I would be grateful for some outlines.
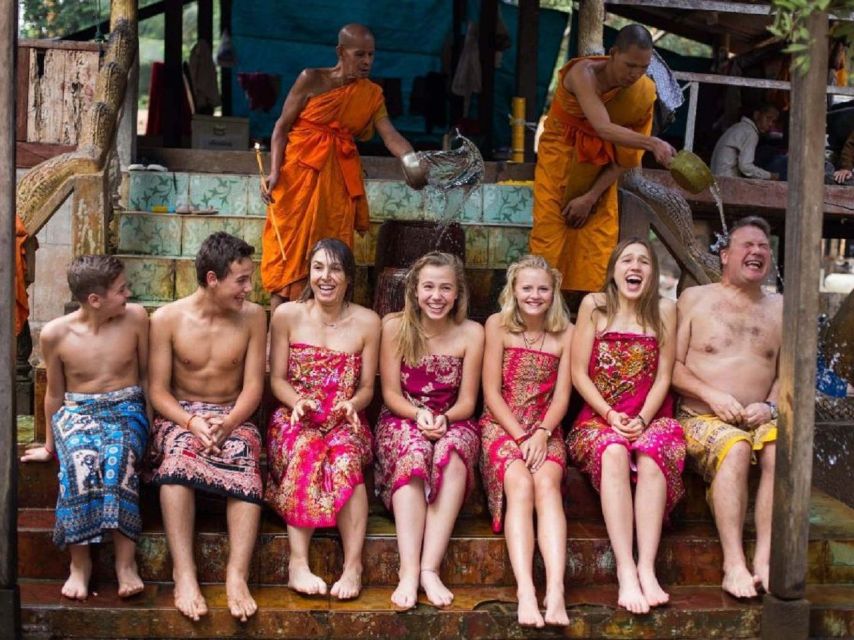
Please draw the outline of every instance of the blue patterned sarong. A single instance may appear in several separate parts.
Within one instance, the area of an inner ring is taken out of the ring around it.
[[[59,491],[53,540],[61,549],[70,544],[98,543],[109,530],[117,530],[135,542],[141,533],[142,524],[139,507],[139,482],[137,467],[144,454],[149,430],[144,395],[139,385],[118,390],[99,394],[65,393],[65,404],[54,414],[51,424],[59,463]]]

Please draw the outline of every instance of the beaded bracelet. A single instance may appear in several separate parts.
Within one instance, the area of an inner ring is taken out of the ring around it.
[[[528,439],[529,439],[530,435],[526,433],[521,436],[514,438],[514,442],[518,445],[520,445]]]
[[[648,427],[648,424],[645,418],[640,414],[638,414],[637,417],[642,423],[644,427],[644,428]]]
[[[191,413],[185,424],[185,429],[189,430],[190,428],[191,423],[193,419],[201,417],[203,417],[196,413]]]
[[[540,426],[539,426],[534,430],[541,430],[547,433],[547,437],[551,437],[552,433],[550,430],[544,427]]]
[[[613,408],[609,408],[604,417],[605,417],[606,422],[609,422],[609,414],[615,410]]]

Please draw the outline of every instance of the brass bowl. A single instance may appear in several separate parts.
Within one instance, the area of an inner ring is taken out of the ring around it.
[[[669,166],[670,173],[677,184],[690,193],[695,194],[700,192],[714,184],[715,180],[709,168],[702,159],[691,151],[681,150],[673,157]]]

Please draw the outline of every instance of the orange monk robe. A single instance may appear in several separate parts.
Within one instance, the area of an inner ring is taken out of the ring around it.
[[[595,205],[583,227],[576,229],[568,226],[562,212],[568,202],[588,191],[601,171],[612,163],[628,168],[640,166],[643,151],[615,145],[600,138],[587,120],[575,97],[564,88],[563,77],[581,57],[568,62],[560,71],[560,81],[539,142],[534,189],[533,228],[530,237],[530,251],[543,257],[563,274],[562,290],[599,291],[604,283],[608,259],[618,241],[619,229],[616,182],[606,190]],[[653,117],[652,109],[656,96],[654,82],[646,75],[628,88],[612,90],[601,96],[612,122],[646,135],[651,133]],[[588,59],[608,59],[596,56]]]
[[[19,335],[28,318],[29,313],[27,287],[26,280],[26,251],[25,244],[29,236],[19,216],[16,213],[16,237],[15,260],[15,283],[16,287],[15,292],[15,336]]]
[[[308,252],[317,241],[326,237],[338,238],[353,248],[354,230],[367,231],[369,224],[368,206],[366,200],[360,160],[354,138],[366,140],[373,136],[375,123],[387,116],[381,87],[365,78],[354,82],[310,98],[289,131],[285,154],[278,181],[272,192],[274,203],[269,206],[263,236],[261,271],[262,283],[266,290],[293,298],[299,295],[308,273],[307,262]],[[281,239],[281,248],[276,235],[277,228]]]

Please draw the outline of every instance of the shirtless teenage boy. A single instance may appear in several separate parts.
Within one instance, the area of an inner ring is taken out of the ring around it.
[[[112,532],[119,597],[128,597],[143,590],[135,559],[135,548],[142,526],[138,503],[139,480],[136,471],[138,461],[143,457],[148,436],[148,423],[144,394],[148,349],[148,315],[140,305],[126,303],[131,294],[121,261],[114,256],[89,255],[76,258],[67,270],[69,288],[80,309],[46,323],[39,338],[47,374],[45,414],[51,425],[44,445],[30,450],[22,458],[22,462],[58,459],[60,487],[53,540],[61,549],[68,545],[71,557],[70,575],[61,592],[67,598],[86,600],[92,567],[89,544],[101,542],[107,533]]]
[[[689,464],[710,483],[710,500],[722,545],[724,559],[722,588],[736,597],[756,597],[758,584],[768,589],[777,407],[778,359],[781,343],[783,299],[781,295],[764,293],[762,286],[771,265],[770,232],[767,221],[752,215],[735,223],[730,231],[727,246],[721,250],[722,282],[685,289],[678,301],[677,353],[672,385],[683,397],[679,417],[687,439]],[[748,569],[743,548],[742,534],[748,498],[748,476],[750,465],[758,460],[762,470],[756,498],[755,513],[757,539],[752,572]]]
[[[226,572],[226,587],[229,609],[234,617],[244,621],[258,609],[246,583],[261,511],[262,489],[259,462],[261,444],[259,431],[249,420],[259,404],[263,389],[266,324],[263,308],[245,300],[252,287],[252,247],[240,239],[220,231],[206,238],[196,258],[198,291],[157,310],[151,318],[150,394],[156,414],[150,450],[152,461],[151,481],[159,486],[163,521],[173,565],[175,607],[193,621],[207,613],[207,605],[198,583],[193,557],[194,497],[195,490],[226,496],[230,552]]]

